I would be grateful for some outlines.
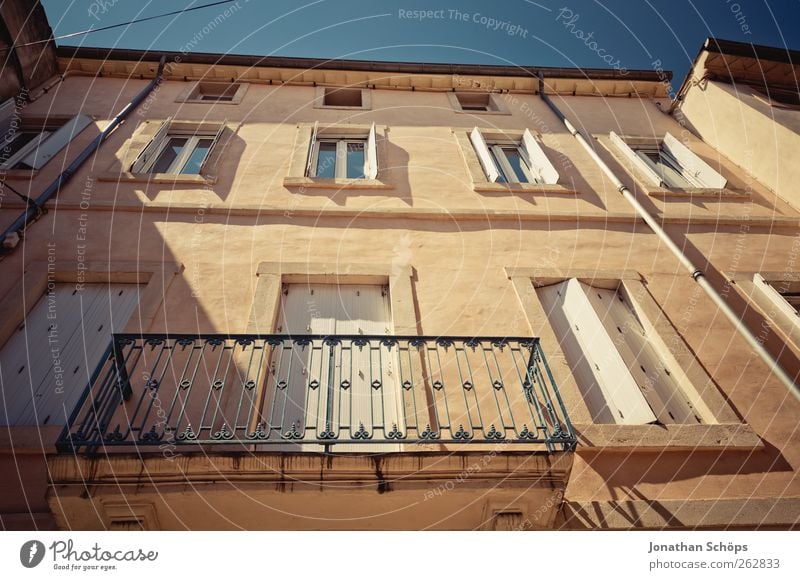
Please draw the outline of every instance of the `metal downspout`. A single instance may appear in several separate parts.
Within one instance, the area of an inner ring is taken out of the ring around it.
[[[737,331],[760,357],[770,370],[786,387],[795,398],[800,402],[800,391],[791,378],[713,287],[700,269],[695,266],[659,224],[638,201],[634,195],[619,179],[597,153],[582,134],[571,123],[546,94],[543,74],[539,72],[539,94],[552,111],[561,121],[573,137],[575,137],[626,200],[632,205],[637,213],[675,256],[689,273],[693,279],[731,322]]]
[[[106,128],[88,145],[81,152],[70,164],[29,206],[3,233],[0,239],[4,243],[0,251],[0,255],[8,254],[14,249],[16,243],[5,244],[8,237],[16,235],[21,237],[28,225],[42,215],[44,205],[51,197],[59,192],[62,186],[66,184],[90,156],[95,153],[102,143],[113,131],[152,91],[161,81],[166,58],[162,55],[155,78],[126,105],[112,120]]]

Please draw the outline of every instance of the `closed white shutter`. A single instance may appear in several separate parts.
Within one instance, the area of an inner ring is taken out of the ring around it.
[[[383,438],[395,424],[402,430],[399,389],[395,383],[397,349],[390,353],[386,347],[360,349],[348,341],[345,348],[333,348],[334,362],[332,428],[340,427],[340,438],[349,438],[361,425],[376,438]],[[392,326],[388,291],[377,285],[290,284],[286,286],[281,312],[280,334],[300,334],[339,335],[392,335]],[[331,348],[316,340],[312,350],[301,354],[299,350],[293,361],[293,370],[287,389],[294,415],[286,417],[285,427],[289,427],[293,421],[316,429],[306,435],[312,438],[326,426],[329,367]],[[339,452],[391,451],[400,449],[397,444],[349,445],[336,444],[333,449]],[[318,381],[319,387],[312,390],[308,386],[311,381]],[[346,390],[340,389],[343,379],[351,384]],[[373,389],[374,381],[380,381],[380,389]],[[315,445],[303,445],[304,449],[314,450]],[[305,376],[297,372],[298,368],[307,370]]]
[[[585,397],[594,421],[599,423],[644,424],[655,422],[656,417],[644,397],[590,302],[580,282],[574,278],[561,283],[536,290],[575,376],[576,381]]]
[[[52,294],[45,294],[28,314],[24,322],[0,351],[0,386],[3,395],[0,401],[0,423],[7,425],[59,425],[64,424],[98,364],[102,355],[110,342],[112,333],[122,331],[138,301],[138,284],[86,284],[79,293],[73,284],[58,284]]]
[[[684,423],[697,423],[701,422],[693,407],[650,341],[643,326],[637,316],[628,296],[621,290],[612,290],[597,288],[581,283],[582,288],[623,360],[626,367],[661,424]]]
[[[486,143],[479,129],[475,126],[470,135],[470,139],[489,182],[496,182],[499,177],[499,172],[496,166]]]
[[[376,179],[378,172],[377,147],[376,138],[376,130],[375,123],[373,123],[370,130],[366,146],[365,176],[369,179]]]
[[[160,151],[171,125],[172,117],[169,117],[161,126],[157,131],[153,138],[136,159],[131,168],[131,173],[140,173],[144,172],[145,168],[150,165],[153,159]]]
[[[559,174],[547,157],[540,145],[528,129],[525,129],[522,140],[528,163],[533,172],[537,175],[541,181],[546,184],[555,184],[558,182]]]
[[[40,143],[37,148],[27,155],[21,162],[33,169],[39,169],[43,166],[62,149],[70,143],[72,139],[93,122],[91,118],[85,115],[76,115]]]
[[[611,141],[626,158],[633,164],[635,168],[639,170],[649,183],[657,187],[661,187],[662,183],[662,178],[638,156],[634,150],[629,147],[625,141],[612,131],[609,136]]]
[[[683,170],[687,173],[694,179],[702,183],[704,187],[721,189],[726,186],[727,180],[672,135],[666,132],[663,142],[663,146],[680,164]]]
[[[305,176],[310,177],[315,177],[312,173],[312,168],[314,164],[314,160],[313,157],[316,150],[316,143],[318,131],[318,122],[315,122],[311,133],[311,136],[308,147],[306,169]]]

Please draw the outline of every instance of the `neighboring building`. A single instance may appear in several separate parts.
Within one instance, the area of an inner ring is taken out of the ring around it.
[[[65,79],[26,107],[22,119],[41,130],[4,160],[6,181],[35,200],[52,190],[46,215],[7,194],[0,209],[5,256],[0,266],[0,358],[3,490],[0,516],[7,529],[54,525],[62,529],[467,529],[796,527],[800,514],[798,403],[753,353],[538,94],[540,72],[553,101],[593,142],[596,151],[739,311],[794,377],[800,367],[795,292],[769,285],[795,277],[800,219],[790,192],[772,192],[768,178],[749,174],[724,147],[689,131],[704,121],[691,107],[702,84],[682,91],[681,116],[667,113],[668,76],[659,72],[337,61],[61,47],[57,64]],[[134,98],[139,102],[56,193],[51,184]],[[151,86],[164,56],[163,81]]]
[[[0,2],[0,63],[0,101],[19,96],[20,102],[27,102],[30,92],[52,78],[57,73],[55,43],[52,39],[52,33],[43,7],[38,0],[17,0]]]

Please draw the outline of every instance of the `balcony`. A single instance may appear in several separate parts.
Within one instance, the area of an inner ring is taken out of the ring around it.
[[[183,335],[142,335],[116,334],[57,442],[57,449],[63,453],[161,452],[180,448],[182,452],[272,451],[277,452],[393,452],[464,447],[517,445],[513,449],[551,452],[572,450],[577,440],[537,338],[393,336]]]

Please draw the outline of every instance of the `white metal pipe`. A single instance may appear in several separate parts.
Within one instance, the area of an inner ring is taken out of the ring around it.
[[[710,283],[702,271],[694,265],[660,225],[639,202],[633,193],[629,190],[600,157],[584,136],[576,129],[545,92],[543,73],[539,73],[539,93],[544,101],[561,121],[573,137],[575,137],[600,168],[608,177],[616,188],[633,207],[637,213],[676,257],[696,282],[729,320],[736,330],[759,356],[772,372],[786,387],[795,398],[800,402],[800,391],[794,381],[750,330]]]

